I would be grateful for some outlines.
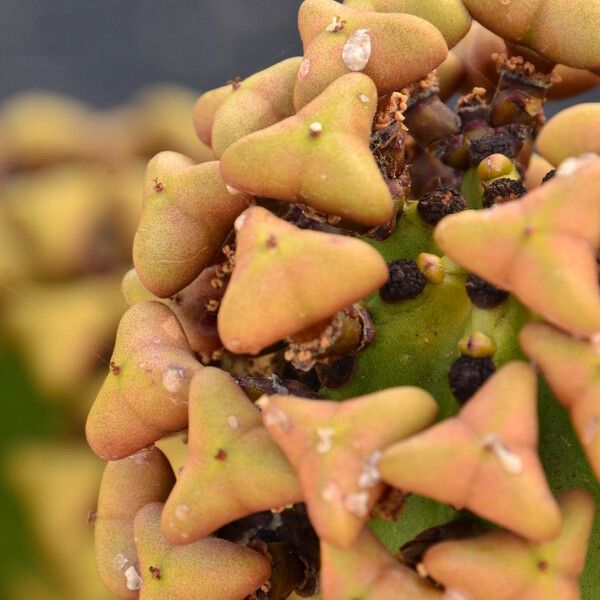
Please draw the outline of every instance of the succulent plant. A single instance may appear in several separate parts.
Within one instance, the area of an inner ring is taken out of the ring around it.
[[[118,597],[255,600],[309,597],[336,600],[376,599],[521,600],[596,598],[600,576],[595,560],[600,537],[594,505],[600,498],[600,389],[598,381],[600,202],[599,111],[596,105],[573,106],[545,125],[544,105],[563,72],[562,98],[596,84],[600,61],[596,30],[600,22],[600,2],[527,2],[472,0],[434,3],[397,0],[304,0],[298,16],[304,54],[202,95],[194,107],[194,129],[220,160],[202,164],[175,152],[160,152],[147,166],[142,214],[134,245],[134,265],[121,286],[130,308],[122,319],[111,364],[86,426],[90,445],[108,464],[101,487],[95,549],[103,581]],[[442,102],[436,67],[444,81],[444,97],[462,88],[455,112]],[[468,65],[495,66],[483,87]]]

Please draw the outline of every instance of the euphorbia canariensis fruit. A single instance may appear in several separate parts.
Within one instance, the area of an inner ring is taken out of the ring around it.
[[[206,367],[193,378],[190,388],[188,456],[181,475],[164,508],[161,522],[164,535],[174,544],[186,544],[206,536],[220,527],[237,519],[263,510],[276,509],[302,500],[300,486],[293,469],[262,425],[260,413],[228,373],[213,367]]]
[[[145,302],[135,305],[127,311],[120,323],[114,350],[105,380],[88,417],[86,431],[89,444],[98,455],[108,460],[115,460],[126,457],[156,441],[165,435],[184,429],[187,424],[188,389],[191,378],[202,366],[196,361],[180,324],[173,312],[162,304],[155,302]]]
[[[158,448],[152,446],[127,458],[108,463],[104,472],[98,500],[98,507],[94,517],[97,566],[99,575],[106,587],[119,598],[126,600],[138,598],[142,577],[135,545],[133,523],[137,512],[147,504],[153,502],[165,502],[175,482],[175,476],[166,458]]]
[[[592,121],[560,114],[545,133],[544,105],[553,93],[573,94],[579,84],[555,87],[560,68],[596,66],[600,0],[528,1],[305,0],[300,7],[299,24],[304,54],[202,95],[193,111],[197,136],[214,147],[221,161],[198,165],[175,153],[160,153],[148,168],[145,205],[134,249],[135,268],[122,281],[129,308],[118,336],[111,369],[88,422],[90,444],[105,458],[121,459],[154,444],[166,452],[179,477],[164,505],[141,509],[137,534],[142,599],[319,600],[576,600],[597,600],[600,528],[591,529],[591,559],[582,573],[593,502],[581,492],[561,493],[583,487],[599,502],[598,385],[600,202],[600,166]],[[449,48],[466,33],[470,18],[467,8],[503,37],[476,26],[453,50],[455,59],[444,64]],[[441,101],[458,88],[464,91],[453,111]],[[458,557],[450,569],[438,568],[448,549]],[[589,83],[595,75],[577,72]]]
[[[543,157],[556,167],[566,159],[588,153],[600,154],[600,102],[597,103],[586,103],[573,106],[562,111],[550,119],[540,134],[536,142],[538,150]]]
[[[321,548],[322,574],[321,578],[322,594],[328,600],[346,600],[350,598],[360,598],[366,600],[443,600],[445,594],[429,584],[416,573],[391,556],[385,547],[368,531],[364,530],[351,548],[339,548],[322,541]]]
[[[443,35],[449,48],[455,46],[469,30],[471,23],[470,15],[463,5],[462,0],[453,0],[441,2],[424,2],[420,0],[344,0],[344,5],[351,8],[386,13],[407,13],[425,19],[434,25]]]
[[[448,51],[444,38],[435,27],[423,19],[408,14],[382,13],[357,10],[343,6],[333,0],[305,0],[300,8],[299,27],[304,49],[304,59],[299,69],[294,96],[295,109],[300,109],[320,94],[327,86],[346,73],[361,71],[373,79],[381,96],[400,89],[412,82],[424,77],[445,60]]]
[[[530,193],[519,202],[512,202],[483,211],[466,211],[449,217],[438,225],[435,232],[436,242],[452,259],[501,288],[512,292],[528,307],[538,312],[551,322],[576,334],[591,336],[600,331],[600,299],[596,258],[596,252],[600,244],[600,189],[597,184],[600,173],[600,158],[581,159],[566,174],[557,177]]]
[[[588,342],[571,337],[544,323],[531,323],[521,331],[520,338],[523,349],[535,364],[541,369],[558,399],[569,412],[577,435],[597,477],[600,477],[600,437],[599,433],[600,423],[600,354],[597,347],[597,341]]]
[[[393,211],[392,197],[369,149],[370,132],[377,105],[377,91],[374,84],[365,74],[348,74],[333,83],[317,98],[294,116],[266,129],[245,137],[227,150],[221,159],[221,174],[226,183],[235,188],[257,196],[263,196],[287,201],[304,203],[316,210],[334,215],[368,226],[382,225],[392,217]]]
[[[597,69],[600,65],[600,39],[595,28],[600,20],[600,2],[596,0],[533,0],[526,3],[502,0],[462,0],[474,19],[504,39],[529,47],[555,62],[582,69]]]
[[[558,532],[560,525],[559,511],[547,483],[537,454],[536,382],[534,372],[526,363],[513,362],[504,367],[488,380],[469,401],[456,417],[442,422],[418,435],[396,444],[384,452],[378,465],[382,479],[398,488],[434,498],[460,508],[465,508],[494,521],[530,539],[538,541],[552,539]]]
[[[391,389],[341,403],[309,400],[288,396],[265,396],[260,402],[264,424],[298,472],[310,517],[321,539],[340,548],[346,548],[355,542],[370,512],[374,507],[383,490],[378,470],[378,464],[383,448],[424,428],[432,422],[437,412],[437,407],[432,397],[421,389],[408,387]],[[387,414],[389,418],[378,420],[376,415]]]
[[[424,570],[434,579],[446,587],[448,598],[467,598],[471,600],[486,600],[492,597],[497,600],[579,600],[580,594],[576,581],[583,570],[594,513],[594,506],[589,494],[579,489],[562,495],[559,500],[563,525],[559,534],[554,540],[543,543],[534,543],[506,532],[495,531],[471,539],[442,542],[429,550],[424,557]]]
[[[140,566],[143,575],[139,600],[216,600],[243,600],[268,581],[271,570],[269,560],[257,552],[243,546],[213,537],[208,537],[184,546],[173,546],[163,537],[160,527],[161,503],[150,503],[138,512],[134,523],[135,537]]]
[[[190,159],[174,152],[162,152],[151,160],[147,167],[144,186],[144,204],[133,247],[133,258],[138,275],[147,289],[159,297],[168,297],[178,292],[192,282],[216,255],[235,219],[248,205],[249,197],[229,191],[219,174],[219,162],[210,162],[197,165]]]
[[[251,133],[270,126],[294,114],[293,97],[294,84],[302,58],[296,57],[281,62],[242,81],[231,84],[231,93],[218,107],[214,116],[211,135],[211,145],[217,158],[221,157],[224,151],[233,143]]]
[[[334,316],[337,311],[371,294],[387,280],[387,267],[379,254],[362,241],[323,232],[302,230],[274,216],[268,211],[259,207],[253,207],[242,214],[236,222],[237,236],[236,265],[219,311],[218,326],[220,336],[226,348],[233,352],[254,354],[283,338],[318,324]]]

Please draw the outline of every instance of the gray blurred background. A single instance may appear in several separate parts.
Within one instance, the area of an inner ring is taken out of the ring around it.
[[[296,26],[296,16],[301,0],[0,0],[0,101],[17,92],[33,88],[60,92],[86,101],[97,107],[106,107],[125,102],[142,86],[158,82],[180,83],[202,91],[221,85],[238,75],[243,77],[288,57],[302,54]],[[600,100],[598,90],[581,96],[577,101]],[[549,115],[567,103],[547,106]]]
[[[141,87],[159,82],[184,84],[199,92],[219,86],[238,75],[242,78],[288,57],[300,55],[302,51],[296,27],[296,16],[301,0],[0,0],[0,103],[15,94],[32,89],[57,92],[82,100],[100,109],[126,103]],[[0,423],[0,460],[4,445],[30,437],[47,441],[55,438],[63,429],[64,414],[55,407],[43,402],[29,380],[25,367],[3,348],[0,331],[0,405],[3,411]],[[0,467],[0,600],[4,600],[2,588],[5,582],[24,574],[35,580],[39,573],[55,577],[57,569],[51,572],[44,565],[26,519],[36,519],[42,530],[48,524],[39,508],[51,508],[54,503],[45,494],[40,505],[21,506],[15,492],[3,482],[4,469]],[[30,591],[18,600],[82,600],[81,596],[49,596]],[[598,89],[562,104],[600,99]],[[66,483],[59,491],[61,503],[72,489]],[[73,514],[72,519],[81,526],[85,515]],[[552,115],[561,105],[548,105],[547,114]],[[44,491],[36,482],[32,498]],[[76,537],[65,529],[64,542]],[[83,446],[82,455],[93,460],[89,451]],[[90,498],[85,508],[94,506],[95,498]],[[54,542],[50,549],[56,554]]]
[[[238,74],[243,77],[288,57],[301,54],[301,47],[296,27],[296,16],[301,0],[0,0],[0,101],[17,92],[32,88],[56,91],[82,99],[98,107],[111,106],[125,101],[143,85],[163,81],[181,83],[200,91],[221,85]]]

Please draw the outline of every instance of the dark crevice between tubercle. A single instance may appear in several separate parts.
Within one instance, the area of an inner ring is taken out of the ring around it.
[[[403,545],[396,556],[403,564],[415,570],[418,570],[427,551],[433,546],[439,543],[447,541],[463,540],[479,536],[489,530],[490,527],[479,521],[471,518],[467,512],[465,516],[460,515],[457,520],[438,526],[428,529],[419,534],[412,540]]]
[[[290,591],[295,588],[295,592],[302,597],[311,597],[319,591],[320,553],[319,540],[308,518],[304,504],[296,504],[279,510],[263,511],[243,518],[226,525],[215,532],[215,536],[241,545],[246,545],[274,559],[272,576],[267,585],[247,598],[254,600],[281,600],[288,597]],[[276,563],[280,563],[280,569],[275,568]]]
[[[358,363],[358,359],[356,355],[350,355],[338,359],[328,363],[321,364],[317,363],[315,367],[320,384],[324,387],[332,389],[341,387],[350,381],[354,374]]]
[[[333,317],[312,327],[286,338],[287,347],[284,357],[296,371],[307,373],[314,370],[321,387],[340,387],[350,379],[354,373],[356,365],[354,357],[373,341],[375,334],[374,324],[368,311],[361,304],[354,304],[336,313]]]
[[[406,128],[403,123],[404,117],[403,113],[406,107],[406,97],[402,94],[397,92],[381,99],[379,109],[374,120],[370,141],[370,150],[392,197],[393,207],[392,217],[388,222],[363,232],[365,236],[374,239],[383,240],[390,236],[395,227],[398,213],[403,207],[409,196],[411,184],[409,170],[406,159]]]
[[[555,176],[557,171],[556,169],[551,170],[545,174],[541,181],[541,185],[551,180]]]
[[[411,148],[410,156],[411,164],[410,174],[411,194],[413,198],[419,198],[423,195],[434,190],[438,187],[443,187],[460,190],[462,178],[462,174],[445,164],[430,152],[421,149],[418,145],[414,144]]]
[[[357,235],[356,229],[362,229],[354,224],[343,220],[339,217],[317,212],[306,205],[284,201],[263,197],[257,197],[255,200],[257,205],[267,209],[279,218],[288,222],[294,225],[298,228],[335,234],[353,236]]]
[[[391,486],[386,486],[373,512],[372,517],[377,517],[385,521],[395,521],[399,519],[405,507],[407,501],[410,496],[410,493]]]
[[[490,119],[491,109],[485,99],[485,88],[475,87],[472,92],[460,98],[457,107],[457,113],[460,120],[460,132],[439,140],[430,150],[446,164],[456,169],[465,170],[472,166],[477,166],[483,159],[492,154],[502,154],[512,159],[518,156],[524,146],[524,141],[532,137],[534,129],[530,123],[523,123],[517,120],[513,122],[509,119],[502,123],[491,124]]]
[[[477,275],[469,274],[466,280],[465,286],[467,294],[474,305],[479,308],[486,309],[491,309],[500,305],[508,299],[509,293],[494,286]]]
[[[252,401],[256,401],[265,394],[270,395],[278,394],[289,395],[310,399],[316,399],[320,398],[319,394],[311,388],[300,381],[292,379],[283,379],[274,374],[269,377],[240,376],[235,378],[238,384]]]

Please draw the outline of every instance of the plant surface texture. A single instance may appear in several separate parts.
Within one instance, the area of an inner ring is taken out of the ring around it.
[[[121,599],[274,600],[309,598],[328,600],[595,600],[600,590],[600,528],[596,508],[600,495],[600,304],[598,261],[600,240],[600,108],[594,104],[573,105],[546,123],[544,105],[548,98],[568,98],[597,84],[600,71],[600,0],[458,0],[434,2],[403,0],[304,0],[297,17],[304,53],[200,96],[192,112],[196,134],[215,151],[208,163],[175,151],[162,151],[149,162],[143,189],[143,209],[133,244],[133,267],[121,282],[129,308],[121,321],[106,378],[86,422],[91,449],[107,461],[95,519],[97,564],[103,584]],[[454,110],[443,101],[457,93]]]

